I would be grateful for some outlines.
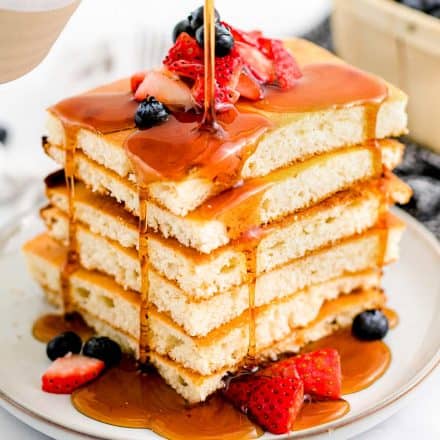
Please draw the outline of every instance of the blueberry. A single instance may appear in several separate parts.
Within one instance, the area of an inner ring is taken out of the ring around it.
[[[194,37],[195,33],[194,29],[192,28],[190,24],[189,19],[184,19],[176,24],[173,30],[172,36],[173,42],[177,42],[176,41],[179,35],[183,32],[185,32]]]
[[[387,317],[379,310],[368,310],[357,315],[353,321],[352,332],[354,336],[361,340],[366,340],[370,341],[383,339],[389,330],[389,325]]]
[[[201,6],[200,7],[193,11],[191,13],[188,18],[188,19],[193,30],[196,31],[199,27],[203,25],[204,21],[204,8],[205,7]],[[217,10],[215,8],[215,21],[218,22],[220,21],[220,16]]]
[[[169,116],[168,109],[160,102],[151,96],[140,103],[136,112],[135,117],[135,122],[137,127],[141,129],[146,129],[163,122],[167,120]]]
[[[80,337],[75,333],[71,331],[67,331],[58,335],[48,342],[46,349],[46,352],[49,359],[53,361],[58,358],[63,357],[67,354],[70,353],[78,354],[81,350],[82,345],[82,341]]]
[[[227,56],[231,51],[234,45],[234,39],[230,31],[224,26],[220,24],[216,24],[215,29],[215,52],[216,56],[221,57]],[[204,28],[202,25],[196,32],[195,38],[199,46],[203,48],[204,46]]]
[[[6,143],[8,136],[8,132],[6,128],[0,126],[0,144],[6,144]]]
[[[119,345],[108,337],[92,337],[84,344],[83,351],[83,355],[95,358],[104,361],[107,367],[118,364],[120,362],[122,355],[121,349]]]

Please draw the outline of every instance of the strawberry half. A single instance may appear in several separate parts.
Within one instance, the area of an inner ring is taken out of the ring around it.
[[[302,381],[294,378],[286,377],[273,377],[263,381],[255,388],[251,394],[248,405],[249,411],[258,424],[268,431],[275,434],[281,434],[289,432],[292,428],[295,420],[302,406],[304,398],[304,390]]]
[[[290,358],[304,383],[304,392],[318,397],[322,397],[332,399],[338,399],[341,397],[342,385],[342,378],[340,358],[339,353],[334,349],[323,349]]]
[[[267,83],[271,82],[274,78],[274,67],[272,61],[268,58],[257,48],[246,43],[240,42],[236,42],[235,46],[240,55],[242,59],[244,64],[249,70],[257,79],[263,83]]]
[[[230,381],[223,393],[226,398],[237,408],[241,410],[242,412],[247,413],[248,409],[248,403],[252,393],[255,388],[261,384],[269,379],[265,377],[259,377],[253,374],[252,374],[234,378]]]
[[[135,93],[139,86],[143,81],[147,73],[146,69],[145,71],[136,72],[136,73],[131,76],[130,81],[131,90],[134,94]]]
[[[80,355],[69,355],[55,360],[42,377],[42,389],[47,392],[58,394],[70,394],[74,390],[84,384],[96,378],[101,373],[105,366],[104,362],[100,360]]]
[[[288,377],[296,379],[300,379],[300,376],[296,367],[295,357],[291,357],[280,361],[278,361],[273,363],[264,369],[258,372],[257,374],[272,377]]]

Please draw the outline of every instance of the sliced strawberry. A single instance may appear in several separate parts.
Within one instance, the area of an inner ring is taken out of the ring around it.
[[[258,372],[259,376],[260,375],[275,377],[290,377],[296,379],[300,379],[300,376],[297,370],[295,361],[296,357],[291,357],[280,361],[274,362],[264,369]]]
[[[69,355],[55,360],[42,377],[42,389],[47,392],[58,394],[70,394],[74,390],[84,384],[96,378],[101,372],[105,366],[104,362],[100,360],[80,355]]]
[[[258,39],[263,36],[262,32],[257,30],[251,31],[244,31],[233,27],[227,23],[223,22],[221,23],[228,28],[231,32],[234,38],[235,42],[242,42],[258,48],[259,46]]]
[[[239,53],[242,59],[244,64],[257,79],[262,82],[265,83],[271,82],[274,78],[275,73],[272,61],[268,58],[257,48],[250,45],[246,43],[240,42],[236,42],[235,46]]]
[[[305,393],[320,397],[335,399],[341,398],[342,380],[341,366],[339,353],[334,349],[322,349],[314,352],[304,354],[291,358],[294,363],[299,374],[304,384],[304,389]]]
[[[242,61],[238,53],[234,48],[227,57],[216,58],[215,63],[215,73],[216,85],[215,98],[217,110],[222,110],[229,107],[238,100],[239,95],[236,89],[242,67]],[[204,79],[203,75],[199,75],[196,80],[192,89],[194,100],[201,106],[203,105],[204,97]]]
[[[284,89],[290,88],[295,84],[296,80],[302,76],[301,70],[290,52],[285,48],[283,43],[281,40],[265,38],[262,37],[258,39],[259,47],[263,54],[273,62],[275,76],[275,80],[278,86]]]
[[[236,88],[237,91],[241,96],[251,100],[261,100],[264,96],[264,92],[259,82],[248,72],[243,69],[242,73],[240,75],[237,87]]]
[[[229,382],[224,392],[225,397],[237,408],[241,410],[242,412],[247,413],[249,400],[254,389],[264,382],[270,379],[266,377],[259,377],[253,374],[249,375],[245,375],[240,377],[234,378]]]
[[[302,406],[304,398],[304,390],[302,381],[288,377],[273,377],[261,382],[252,392],[248,404],[249,411],[257,422],[259,424],[268,431],[275,434],[281,434],[289,432],[292,428],[295,420]]]
[[[146,69],[145,71],[136,72],[136,73],[132,75],[130,79],[131,90],[134,94],[135,93],[137,89],[144,79],[147,73]]]
[[[172,46],[163,62],[163,63],[170,71],[182,76],[189,78],[196,79],[198,76],[203,75],[204,69],[203,65],[204,61],[203,56],[203,50],[200,48],[195,39],[188,34],[184,32],[179,35],[179,36],[174,45]]]
[[[187,110],[193,107],[194,103],[190,89],[179,77],[170,75],[160,71],[151,71],[146,74],[144,80],[138,87],[135,94],[135,99],[140,102],[147,98],[149,96],[153,96],[162,103],[171,106],[180,107]]]

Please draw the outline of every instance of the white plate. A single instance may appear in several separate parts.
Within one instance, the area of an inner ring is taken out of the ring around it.
[[[412,218],[401,211],[395,210],[407,223],[408,227],[402,242],[400,261],[386,270],[385,287],[391,307],[398,311],[400,318],[400,325],[388,335],[386,340],[392,350],[393,360],[389,369],[383,377],[371,387],[348,397],[351,407],[350,411],[343,419],[292,435],[288,438],[328,438],[328,432],[332,430],[332,438],[344,439],[363,432],[396,412],[414,389],[440,363],[440,267],[440,246],[434,237],[422,226]],[[141,440],[160,438],[149,430],[120,428],[100,423],[78,413],[71,404],[68,396],[49,395],[40,391],[40,375],[47,367],[44,345],[34,340],[29,332],[34,319],[48,310],[37,287],[27,273],[18,248],[23,241],[36,233],[41,226],[34,217],[29,217],[17,224],[11,224],[9,230],[0,231],[0,345],[2,352],[0,367],[0,404],[22,421],[52,437],[63,440],[89,438],[120,440]],[[263,439],[284,438],[266,435]]]

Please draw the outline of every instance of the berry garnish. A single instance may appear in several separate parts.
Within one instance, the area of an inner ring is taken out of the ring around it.
[[[103,361],[80,355],[75,354],[56,359],[42,377],[42,389],[47,392],[58,394],[69,394],[77,388],[86,383],[96,378],[106,366]]]
[[[383,312],[379,310],[369,310],[361,313],[356,316],[353,322],[352,329],[352,334],[359,339],[370,341],[383,339],[389,330],[389,323],[387,318]]]
[[[109,367],[118,364],[121,360],[122,354],[120,346],[114,341],[107,337],[91,337],[85,344],[83,348],[83,355],[98,359],[104,362],[107,367]]]
[[[323,349],[290,358],[295,365],[297,371],[304,384],[304,392],[313,396],[334,399],[340,399],[342,390],[342,378],[340,358],[339,353],[334,349]]]
[[[268,431],[275,434],[281,434],[289,432],[292,428],[295,420],[302,406],[304,399],[304,388],[301,380],[288,377],[274,377],[261,382],[252,392],[249,400],[248,407],[249,412],[259,425]]]
[[[223,57],[229,55],[234,45],[234,40],[232,34],[227,27],[219,23],[215,24],[215,53],[216,57]],[[197,42],[200,47],[204,49],[204,26],[202,26],[197,29],[195,36]]]
[[[160,102],[156,100],[152,95],[150,97],[141,102],[139,105],[135,115],[135,123],[138,128],[143,129],[149,128],[160,123],[164,122],[168,119],[169,115],[168,111],[164,105]]]
[[[180,34],[184,32],[190,35],[190,36],[194,36],[195,35],[195,31],[192,27],[190,23],[188,18],[185,19],[177,23],[174,28],[172,34],[172,39],[174,43],[175,43]]]
[[[53,361],[57,359],[63,357],[69,353],[77,354],[81,351],[82,341],[80,337],[75,333],[71,331],[67,331],[58,335],[49,341],[46,347],[46,352],[49,359]]]
[[[255,77],[249,72],[244,69],[240,75],[238,84],[236,89],[239,94],[243,97],[254,101],[262,99],[264,97],[264,93],[263,89],[261,85]]]
[[[204,24],[204,8],[205,7],[201,6],[195,10],[191,12],[188,18],[191,28],[195,31]],[[215,8],[215,21],[218,22],[220,21],[220,16],[217,10]]]

